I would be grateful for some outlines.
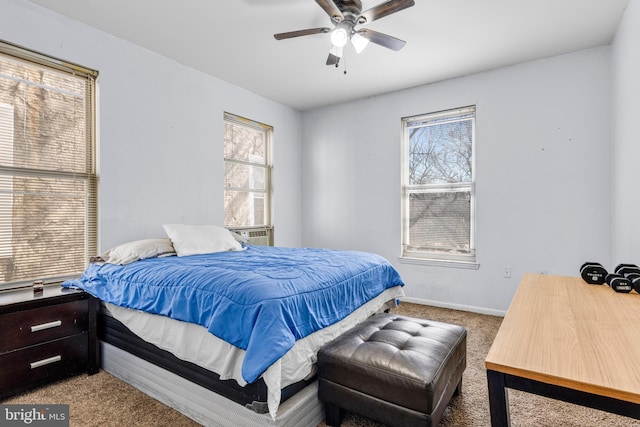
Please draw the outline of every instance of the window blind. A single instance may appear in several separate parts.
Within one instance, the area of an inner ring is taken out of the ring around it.
[[[89,257],[97,252],[97,184],[95,142],[95,87],[97,72],[0,41],[0,288],[16,287],[30,284],[33,280],[56,281],[79,274],[85,269]]]

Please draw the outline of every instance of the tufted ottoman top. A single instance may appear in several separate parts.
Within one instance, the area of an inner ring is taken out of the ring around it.
[[[446,387],[452,387],[449,380],[461,363],[466,364],[466,330],[461,326],[385,313],[373,316],[345,333],[321,348],[318,353],[318,376],[362,393],[423,413],[430,414],[444,393]]]

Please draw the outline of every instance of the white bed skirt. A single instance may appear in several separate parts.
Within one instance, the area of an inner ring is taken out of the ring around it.
[[[229,426],[250,427],[276,426],[281,427],[317,427],[324,419],[323,405],[317,398],[317,381],[315,381],[279,406],[275,420],[268,414],[259,414],[192,382],[107,343],[100,341],[101,367],[106,371],[157,400],[180,412],[204,426],[231,427]]]

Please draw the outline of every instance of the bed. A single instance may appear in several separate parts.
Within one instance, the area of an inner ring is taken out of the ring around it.
[[[226,410],[235,421],[246,416],[258,425],[293,425],[298,423],[302,406],[321,415],[315,393],[315,356],[319,347],[374,313],[391,308],[402,295],[402,281],[396,270],[383,258],[371,253],[308,248],[286,248],[242,245],[238,243],[194,250],[168,231],[170,239],[156,239],[154,250],[112,251],[92,262],[80,278],[65,282],[63,286],[83,289],[102,301],[99,322],[103,367],[167,403],[201,423],[215,425],[214,419]],[[179,403],[180,396],[171,396],[178,384],[183,384],[191,398]],[[149,373],[146,379],[140,379],[141,372]],[[193,405],[206,409],[193,411]],[[247,420],[238,423],[253,425]]]

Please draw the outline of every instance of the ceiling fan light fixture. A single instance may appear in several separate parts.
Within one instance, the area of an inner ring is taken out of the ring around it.
[[[331,34],[331,40],[332,44],[336,47],[341,48],[345,46],[349,39],[349,34],[346,28],[342,26],[337,26]]]
[[[356,31],[351,38],[351,41],[356,53],[360,53],[365,49],[369,42],[369,40],[358,33]]]
[[[329,52],[332,56],[333,55],[338,58],[342,58],[343,52],[343,47],[333,46],[332,47]]]

